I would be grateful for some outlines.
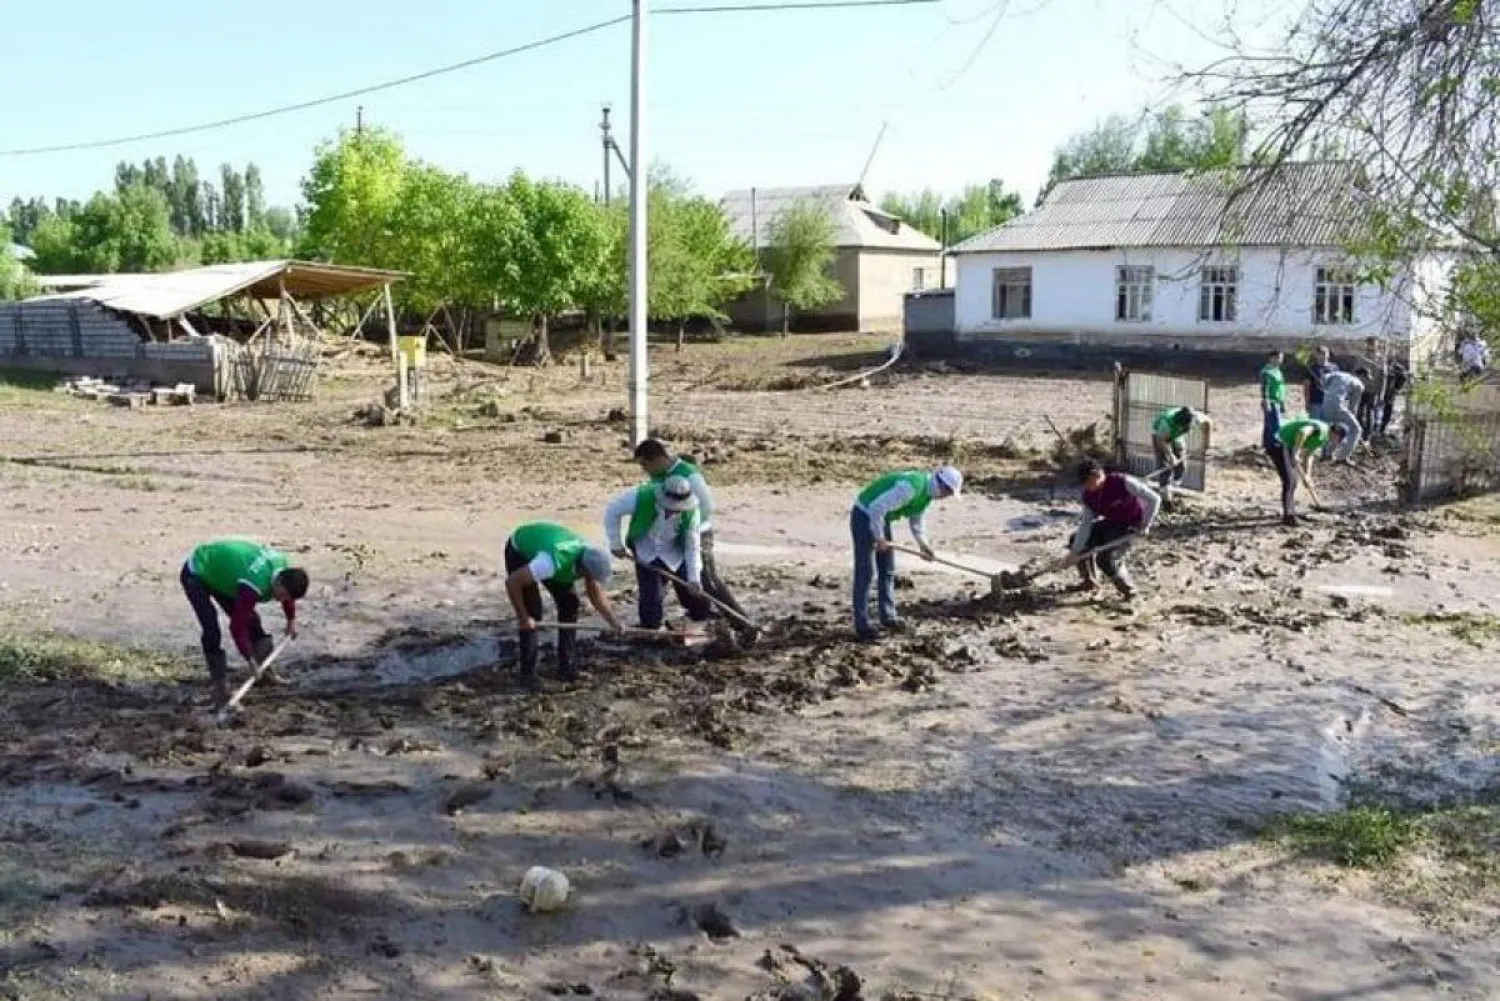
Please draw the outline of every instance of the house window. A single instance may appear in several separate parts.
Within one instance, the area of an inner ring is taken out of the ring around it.
[[[1354,323],[1356,283],[1355,273],[1348,268],[1320,267],[1316,269],[1313,308],[1313,322],[1318,325],[1346,325]]]
[[[1154,285],[1154,268],[1150,266],[1122,266],[1117,268],[1117,302],[1116,321],[1142,322],[1150,320]]]
[[[1031,318],[1032,269],[1028,267],[1017,268],[997,268],[993,270],[992,285],[992,316],[996,319]]]
[[[927,286],[926,280],[927,276],[927,269],[922,267],[917,267],[913,269],[911,290],[919,292],[925,290]]]
[[[1204,322],[1234,322],[1236,318],[1237,302],[1238,268],[1231,266],[1208,266],[1201,269],[1199,321]]]

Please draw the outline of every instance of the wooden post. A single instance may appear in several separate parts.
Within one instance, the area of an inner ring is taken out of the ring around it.
[[[396,359],[398,354],[397,329],[392,297],[389,284],[383,287],[383,297],[388,327],[389,349],[392,360]]]
[[[409,376],[408,360],[404,353],[398,353],[397,360],[398,400],[398,410],[404,414],[410,407]]]

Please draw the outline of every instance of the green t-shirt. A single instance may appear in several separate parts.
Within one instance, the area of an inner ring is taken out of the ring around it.
[[[1263,399],[1276,404],[1284,404],[1286,392],[1285,381],[1282,369],[1278,366],[1267,364],[1260,371],[1260,380]]]
[[[1169,441],[1177,441],[1183,438],[1192,430],[1194,412],[1188,407],[1178,407],[1161,412],[1155,419],[1152,426],[1153,434]]]
[[[903,483],[910,485],[914,492],[913,497],[900,507],[887,513],[885,520],[889,523],[906,518],[913,518],[921,514],[932,502],[929,475],[919,469],[886,473],[877,478],[865,487],[858,495],[858,504],[866,510],[882,495],[897,485]]]
[[[580,577],[579,560],[589,545],[584,538],[566,527],[551,522],[531,522],[518,527],[511,536],[511,545],[520,556],[529,563],[544,554],[549,555],[555,570],[549,580],[563,586],[572,585]]]
[[[202,544],[195,548],[190,557],[191,570],[212,593],[231,599],[235,598],[242,584],[248,584],[253,588],[260,602],[271,601],[271,591],[276,575],[288,567],[288,558],[282,554],[251,540],[225,539]]]
[[[1302,445],[1302,452],[1309,452],[1322,447],[1328,440],[1331,426],[1325,422],[1310,418],[1299,418],[1283,423],[1278,432],[1278,437],[1283,446],[1289,449],[1295,449],[1298,436],[1306,429],[1312,430]]]
[[[636,490],[635,503],[627,528],[626,539],[627,543],[633,545],[650,532],[658,517],[657,493],[656,480],[639,486]],[[677,539],[678,545],[685,545],[687,537],[697,526],[700,520],[699,511],[695,509],[684,514],[679,521]],[[672,473],[672,475],[687,475],[680,473]]]

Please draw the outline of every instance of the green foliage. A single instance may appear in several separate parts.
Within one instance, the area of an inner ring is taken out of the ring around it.
[[[169,206],[163,193],[138,181],[120,189],[117,194],[98,193],[70,218],[48,216],[33,234],[34,261],[38,273],[102,273],[163,270],[179,262],[182,246],[171,231]]]
[[[1246,163],[1249,126],[1244,116],[1220,107],[1211,107],[1202,115],[1192,116],[1179,105],[1169,106],[1138,123],[1118,115],[1109,117],[1091,129],[1069,139],[1056,153],[1043,194],[1059,181],[1082,176],[1143,171],[1167,171],[1220,168]]]
[[[916,229],[951,246],[1008,222],[1023,212],[1019,193],[1006,191],[998,179],[985,184],[967,185],[961,193],[944,198],[936,192],[928,189],[914,195],[888,194],[881,202],[882,209],[902,219]],[[942,217],[945,210],[948,217],[945,235]]]
[[[1299,851],[1351,868],[1377,868],[1391,862],[1414,842],[1417,830],[1410,817],[1384,807],[1361,806],[1338,812],[1298,814],[1284,818],[1275,829],[1275,833]]]
[[[183,675],[186,666],[152,651],[115,646],[56,633],[21,634],[7,629],[0,641],[0,682],[26,681],[41,682],[94,678],[125,681],[163,680]]]
[[[343,131],[335,141],[318,146],[313,166],[301,185],[308,208],[300,256],[336,263],[374,267],[392,267],[398,255],[391,228],[409,163],[401,142],[394,134],[375,127],[356,133]]]
[[[845,293],[843,287],[829,272],[836,255],[836,230],[834,221],[819,203],[805,199],[793,203],[772,222],[769,245],[763,259],[772,290],[783,303],[783,334],[789,330],[790,309],[813,309],[837,300]]]
[[[464,176],[451,174],[427,165],[413,164],[406,169],[400,196],[390,217],[391,233],[398,238],[391,256],[400,268],[412,276],[398,287],[403,303],[426,315],[444,304],[482,305],[487,301],[479,275],[475,249],[479,241],[494,234],[478,232],[480,188]],[[504,216],[491,217],[486,224],[499,225]]]
[[[37,288],[26,267],[12,253],[10,247],[12,241],[8,225],[0,218],[0,301],[25,298],[37,293]]]

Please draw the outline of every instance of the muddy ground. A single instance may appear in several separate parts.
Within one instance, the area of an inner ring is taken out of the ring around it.
[[[851,643],[846,610],[848,500],[864,478],[891,465],[956,460],[970,477],[970,494],[929,516],[939,549],[998,570],[1059,550],[1077,507],[1056,479],[1047,416],[1066,433],[1105,424],[1109,383],[911,370],[829,393],[817,387],[880,362],[885,345],[856,338],[803,338],[700,345],[655,356],[659,425],[706,464],[719,496],[720,560],[768,635],[753,653],[591,645],[586,678],[529,695],[512,684],[513,638],[500,587],[500,549],[511,525],[548,515],[592,532],[610,492],[631,483],[619,366],[522,372],[437,362],[421,427],[370,427],[357,413],[381,394],[377,363],[345,352],[314,404],[127,411],[1,386],[0,541],[0,998],[640,998],[1339,999],[1491,998],[1499,994],[1495,833],[1500,557],[1493,506],[1404,513],[1391,503],[1395,455],[1378,451],[1321,483],[1334,510],[1290,531],[1277,524],[1275,476],[1255,457],[1256,400],[1246,387],[1214,387],[1215,441],[1209,494],[1184,501],[1132,557],[1144,595],[1131,606],[1068,592],[1063,577],[995,602],[983,580],[906,561],[900,596],[913,631],[870,648]],[[175,574],[197,540],[224,533],[258,535],[295,553],[315,577],[283,685],[254,690],[239,726],[209,726],[195,628]],[[1368,845],[1364,805],[1466,825],[1462,836],[1410,839],[1367,869],[1311,856],[1277,818],[1327,814]],[[574,887],[565,912],[528,916],[515,898],[521,873],[537,863],[564,870]],[[631,608],[632,582],[617,577],[616,597]]]

